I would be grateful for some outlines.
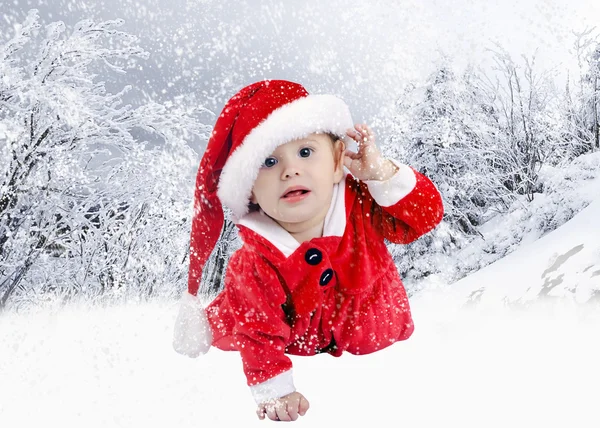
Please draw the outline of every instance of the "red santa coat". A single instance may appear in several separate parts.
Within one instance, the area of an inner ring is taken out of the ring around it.
[[[360,182],[349,174],[335,187],[331,205],[325,221],[324,236],[299,244],[286,230],[260,211],[245,216],[237,224],[244,245],[232,255],[227,268],[224,289],[206,309],[213,336],[212,345],[224,350],[235,350],[240,352],[247,381],[258,403],[295,391],[291,375],[292,363],[287,354],[308,356],[326,352],[338,357],[345,351],[355,354],[372,353],[410,336],[414,328],[407,296],[395,265],[383,239],[404,244],[412,242],[435,227],[442,220],[443,208],[440,194],[428,178],[409,167],[393,161],[400,169],[391,180]]]

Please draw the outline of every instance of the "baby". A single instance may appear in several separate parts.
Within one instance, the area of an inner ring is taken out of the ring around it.
[[[184,294],[175,328],[174,347],[180,353],[194,357],[207,352],[211,346],[240,353],[247,382],[257,404],[257,415],[262,419],[293,421],[308,411],[309,403],[294,387],[290,354],[308,356],[323,353],[339,356],[345,351],[358,355],[372,353],[411,336],[414,328],[406,293],[385,241],[407,244],[432,230],[442,220],[443,208],[440,194],[428,178],[406,165],[383,158],[375,144],[374,134],[367,125],[354,125],[348,108],[343,101],[332,95],[311,95],[299,84],[282,80],[265,80],[247,86],[228,101],[217,121],[198,171],[191,236],[188,291]],[[224,290],[204,309],[197,295],[202,269],[219,237],[223,222],[222,203],[230,208],[244,245],[231,256],[226,272]],[[346,143],[357,141],[357,153],[346,149]]]

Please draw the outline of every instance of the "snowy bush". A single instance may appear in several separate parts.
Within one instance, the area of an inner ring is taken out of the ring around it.
[[[569,91],[564,97],[556,89],[549,73],[535,71],[535,57],[518,64],[500,49],[493,53],[498,73],[494,79],[470,68],[461,75],[457,75],[446,61],[420,85],[409,85],[396,104],[393,134],[383,145],[382,150],[386,156],[399,158],[430,177],[444,198],[445,215],[442,224],[428,235],[407,246],[389,246],[411,295],[422,288],[425,279],[432,275],[447,285],[489,264],[517,248],[523,240],[535,239],[565,223],[588,203],[592,197],[577,192],[587,178],[598,176],[594,169],[598,159],[595,155],[580,156],[594,147],[594,135],[589,117],[580,112],[590,112],[589,99],[598,99],[598,88],[588,85],[576,87],[577,98],[569,98]],[[596,58],[594,51],[586,55],[590,69],[598,65],[589,58]],[[586,82],[595,74],[589,71]],[[582,96],[591,90],[593,95]]]
[[[411,295],[433,284],[448,285],[502,258],[525,243],[535,241],[568,221],[595,199],[598,195],[600,176],[600,151],[583,155],[564,165],[554,167],[547,165],[541,169],[539,178],[543,191],[531,202],[524,195],[516,199],[505,213],[497,215],[478,228],[479,234],[464,238],[449,248],[443,249],[441,244],[449,226],[445,221],[433,232],[408,246],[391,245],[390,249],[398,266],[404,273],[406,287]]]
[[[475,84],[471,71],[457,77],[449,66],[444,65],[431,75],[424,85],[410,87],[398,101],[392,138],[385,144],[384,151],[385,155],[397,156],[432,179],[444,197],[445,220],[457,229],[457,233],[470,234],[476,233],[475,227],[484,222],[489,210],[499,206],[507,206],[513,194],[505,187],[502,164],[505,139],[498,124],[497,111]]]
[[[600,148],[600,38],[595,27],[579,32],[575,32],[574,50],[578,61],[579,74],[573,81],[574,85],[567,84],[565,100],[567,114],[569,137],[577,143],[581,152]]]
[[[194,110],[184,98],[163,105],[149,102],[136,107],[123,103],[123,97],[132,88],[127,86],[117,93],[109,93],[93,68],[108,68],[107,73],[122,73],[138,59],[147,57],[134,36],[118,31],[120,20],[95,23],[89,20],[80,21],[69,34],[62,22],[54,22],[42,29],[36,10],[32,10],[13,38],[0,48],[0,166],[0,309],[7,306],[18,307],[56,301],[61,302],[79,295],[94,300],[136,298],[153,295],[178,293],[185,287],[187,277],[186,260],[194,179],[199,156],[187,143],[195,138],[206,138],[207,129],[194,120]]]

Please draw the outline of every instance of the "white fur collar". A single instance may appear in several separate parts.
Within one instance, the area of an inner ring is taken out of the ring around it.
[[[248,214],[242,217],[237,223],[250,229],[262,236],[270,242],[288,258],[301,244],[287,231],[276,222],[261,211],[257,211]],[[331,204],[325,218],[323,236],[343,236],[346,225],[345,194],[346,180],[345,175],[340,182],[334,186]]]

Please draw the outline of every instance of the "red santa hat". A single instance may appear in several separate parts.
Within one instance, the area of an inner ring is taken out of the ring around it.
[[[348,107],[343,100],[333,95],[325,94],[310,95],[301,84],[283,80],[263,80],[244,87],[227,102],[217,120],[203,156],[197,173],[190,243],[190,260],[187,292],[183,296],[175,328],[174,345],[177,352],[194,357],[204,353],[211,347],[212,333],[204,310],[197,296],[203,268],[220,236],[224,221],[223,205],[230,208],[236,221],[248,213],[251,193],[260,168],[266,158],[279,146],[292,140],[305,137],[311,133],[330,132],[351,143],[346,136],[346,130],[353,127],[353,121]]]

